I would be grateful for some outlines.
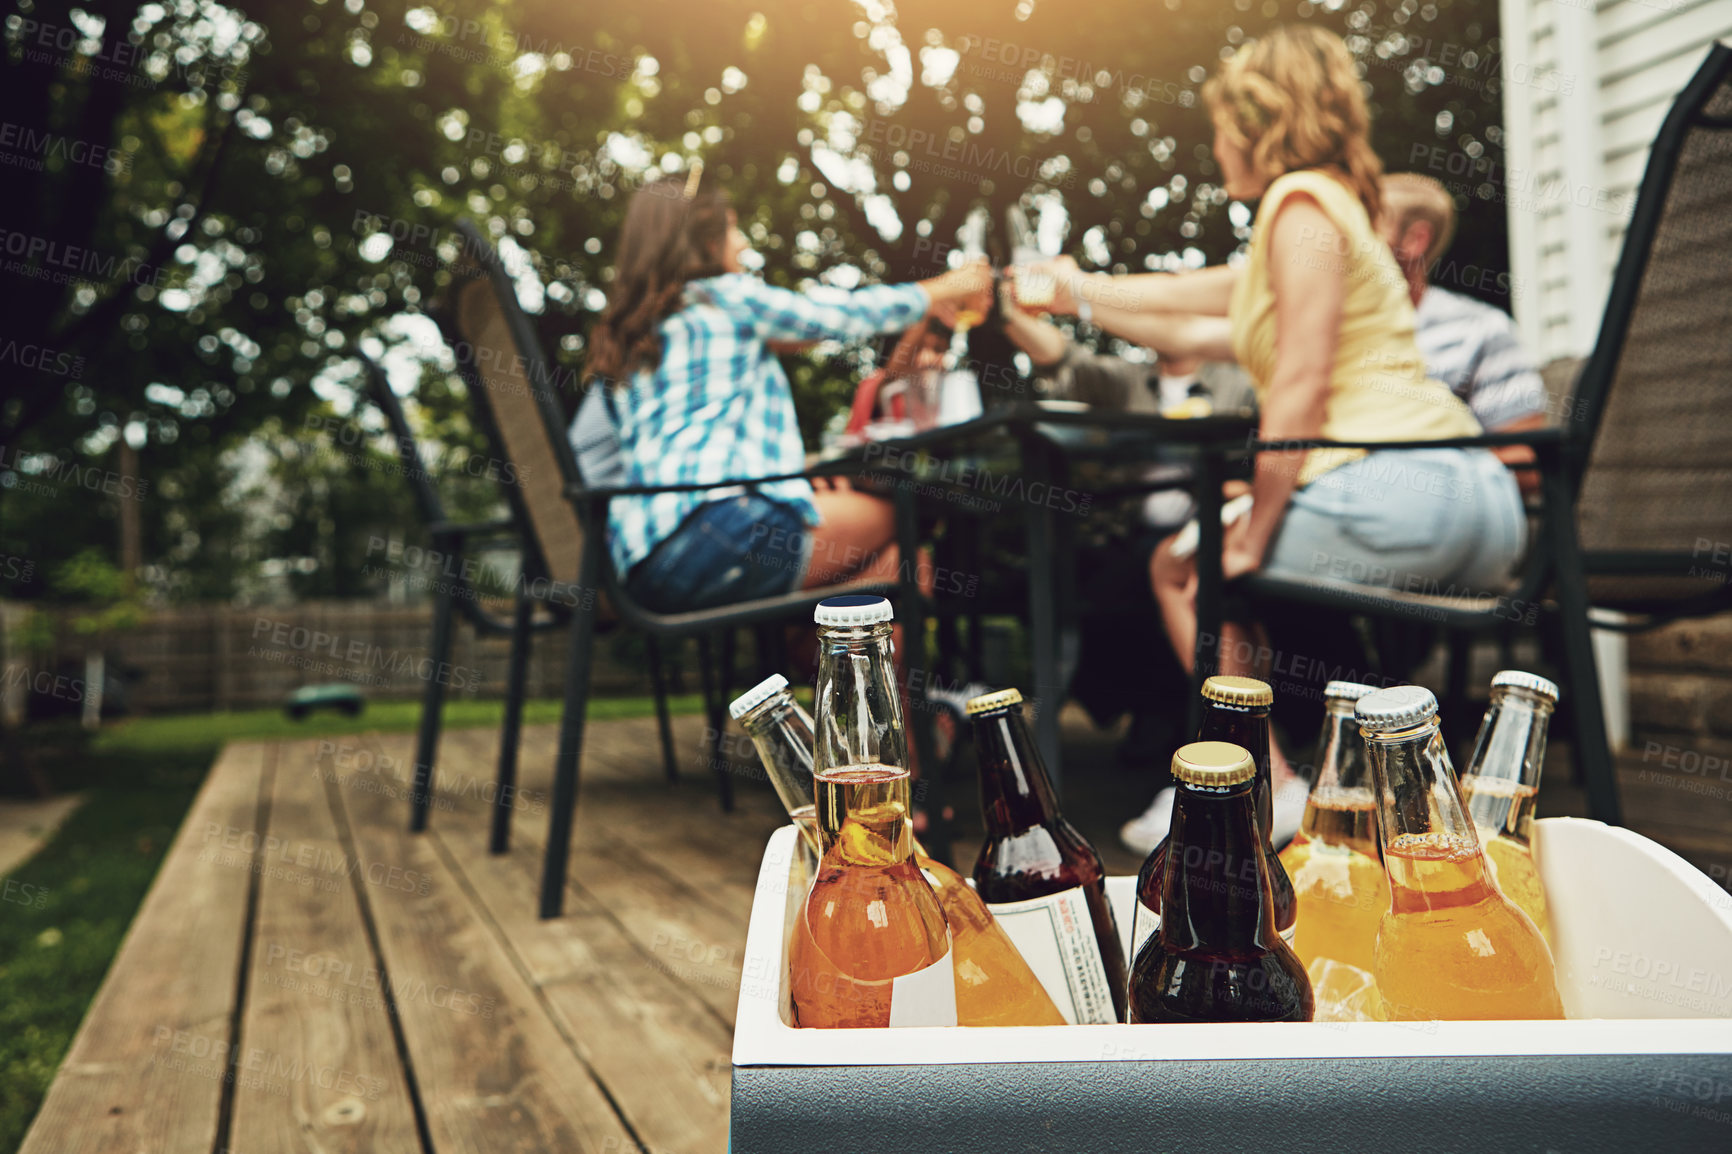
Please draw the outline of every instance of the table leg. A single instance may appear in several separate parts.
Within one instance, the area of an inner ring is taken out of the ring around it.
[[[908,723],[921,778],[916,787],[916,805],[928,814],[927,828],[921,842],[928,855],[946,864],[952,864],[951,825],[944,817],[946,802],[945,766],[937,754],[932,712],[925,691],[933,676],[926,643],[926,601],[918,585],[919,545],[917,502],[911,485],[899,486],[894,497],[897,538],[901,559],[898,619],[903,631],[903,672],[907,689]]]
[[[1062,797],[1062,766],[1059,719],[1065,693],[1060,662],[1057,597],[1057,546],[1053,510],[1044,501],[1028,500],[1026,506],[1029,594],[1029,615],[1034,678],[1033,695],[1037,702],[1035,729],[1036,743],[1055,792]],[[1021,451],[1027,493],[1048,493],[1054,476],[1053,450],[1043,439],[1023,437]]]
[[[1188,705],[1186,734],[1195,734],[1200,722],[1200,691],[1203,681],[1217,670],[1222,617],[1222,562],[1223,530],[1221,522],[1222,488],[1225,477],[1225,458],[1221,450],[1206,447],[1199,453],[1195,495],[1199,525],[1199,543],[1196,555],[1198,582],[1196,598],[1197,630],[1192,676],[1192,691]]]

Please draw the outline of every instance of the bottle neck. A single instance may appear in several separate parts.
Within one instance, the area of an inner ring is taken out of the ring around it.
[[[753,742],[772,785],[790,815],[814,805],[813,760],[813,722],[785,688],[743,715],[739,721]]]
[[[863,767],[838,769],[817,778],[816,807],[825,868],[886,868],[912,861],[914,846],[910,809],[910,775],[906,769],[875,765]]]
[[[1410,729],[1365,737],[1376,782],[1381,846],[1386,854],[1399,838],[1417,838],[1437,849],[1465,852],[1479,848],[1474,825],[1468,818],[1457,779],[1435,718]]]
[[[1241,706],[1205,700],[1196,741],[1221,741],[1240,746],[1251,754],[1257,772],[1252,785],[1254,809],[1261,834],[1266,840],[1272,835],[1272,785],[1269,749],[1269,706]]]
[[[1511,780],[1534,789],[1538,788],[1543,764],[1552,705],[1549,700],[1516,687],[1501,686],[1493,691],[1488,709],[1477,736],[1470,761],[1463,778],[1483,777]]]
[[[979,771],[982,806],[987,835],[994,838],[1012,835],[1038,825],[1047,825],[1059,819],[1060,809],[1039,754],[1017,709],[976,716],[973,727]]]
[[[1373,786],[1372,772],[1367,755],[1365,742],[1360,734],[1353,703],[1332,701],[1326,704],[1326,712],[1317,757],[1317,769],[1313,786],[1314,790],[1368,790]]]
[[[1166,859],[1160,930],[1163,945],[1170,950],[1247,950],[1272,948],[1276,939],[1271,886],[1261,833],[1254,815],[1254,792],[1249,783],[1228,787],[1202,787],[1178,784]]]
[[[831,769],[850,766],[881,765],[906,769],[909,765],[900,698],[895,677],[890,622],[858,627],[819,627],[820,656],[815,705],[814,771],[820,775]]]

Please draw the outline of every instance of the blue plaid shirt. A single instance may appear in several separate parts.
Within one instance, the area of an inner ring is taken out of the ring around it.
[[[740,273],[693,281],[687,288],[684,307],[661,322],[662,358],[656,370],[637,372],[627,389],[615,394],[615,409],[629,486],[712,482],[800,472],[805,465],[790,385],[776,357],[764,342],[859,338],[905,329],[923,315],[930,303],[918,285],[874,286],[851,291],[820,289],[805,294],[771,286],[754,276]],[[621,579],[695,509],[719,497],[715,492],[683,492],[612,499],[609,522],[611,555]],[[809,527],[820,523],[809,482],[797,479],[752,486],[764,496],[795,506]]]

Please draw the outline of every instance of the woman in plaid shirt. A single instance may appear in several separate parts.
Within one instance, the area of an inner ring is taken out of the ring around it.
[[[627,209],[607,308],[591,333],[585,378],[607,382],[630,485],[652,486],[752,479],[800,472],[805,460],[790,389],[773,344],[861,338],[906,329],[930,309],[990,293],[990,274],[983,263],[917,283],[801,293],[773,287],[743,270],[741,257],[750,247],[723,192],[693,179],[658,179],[638,189]],[[890,502],[839,483],[817,491],[805,479],[615,499],[610,503],[609,538],[613,562],[631,596],[657,612],[696,610],[861,577],[893,579],[899,564]]]

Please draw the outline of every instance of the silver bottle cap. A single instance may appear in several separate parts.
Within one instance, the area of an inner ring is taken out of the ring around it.
[[[1524,689],[1542,697],[1552,704],[1557,702],[1560,694],[1559,687],[1551,680],[1528,672],[1516,670],[1504,670],[1495,674],[1491,681],[1492,690],[1505,687]]]
[[[1325,701],[1357,702],[1360,698],[1378,691],[1378,687],[1356,682],[1338,680],[1329,682],[1325,687],[1324,694]]]
[[[1363,730],[1374,733],[1392,732],[1414,727],[1435,718],[1438,712],[1438,702],[1433,693],[1424,687],[1413,685],[1404,685],[1376,691],[1360,698],[1355,706],[1355,716]]]
[[[730,717],[737,720],[781,691],[787,688],[789,683],[786,677],[778,673],[773,674],[739,696],[729,706]]]
[[[831,597],[818,603],[814,611],[814,620],[819,626],[840,627],[855,627],[875,624],[892,620],[894,615],[890,602],[880,595],[850,594]]]

